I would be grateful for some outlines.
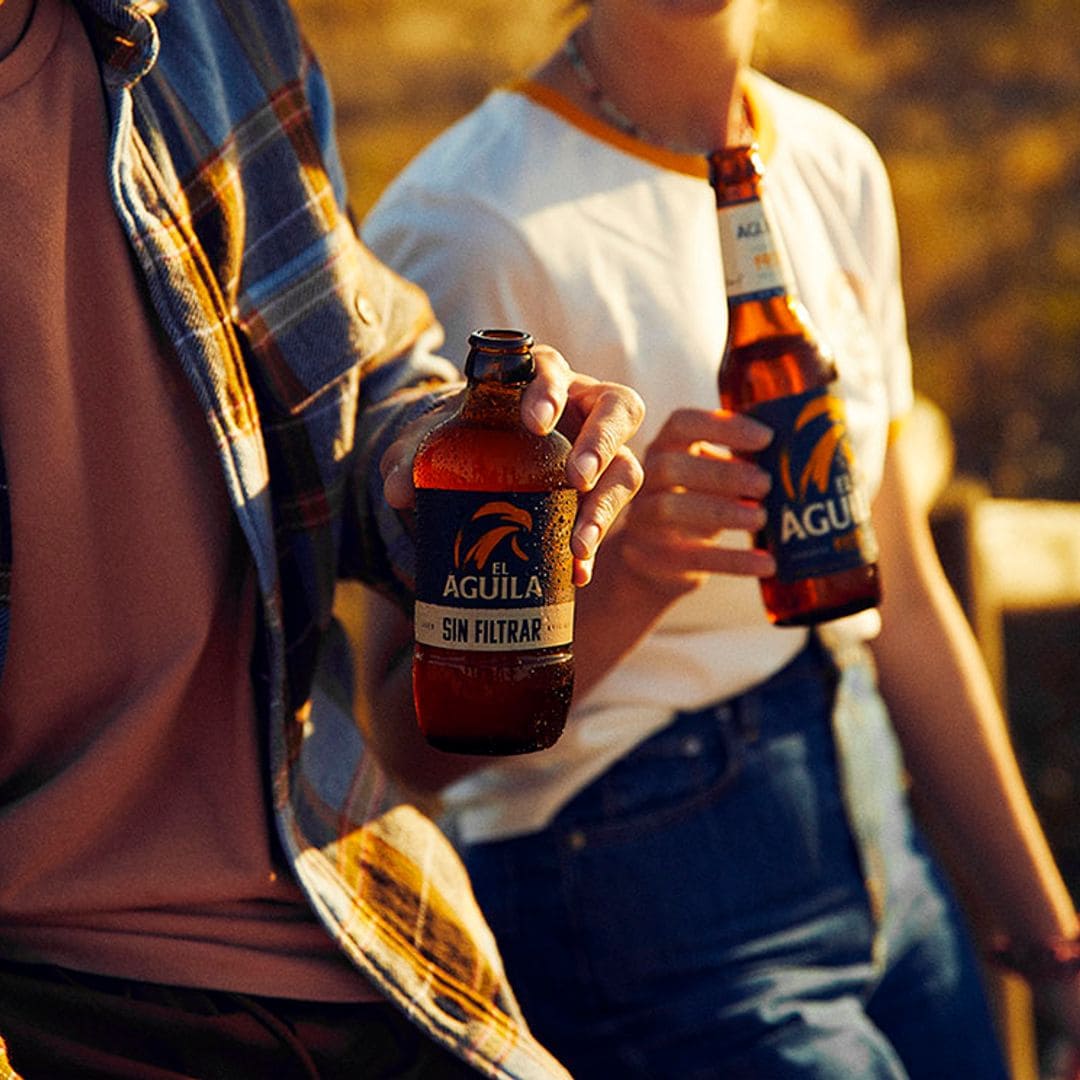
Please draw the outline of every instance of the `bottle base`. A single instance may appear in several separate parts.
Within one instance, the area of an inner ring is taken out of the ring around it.
[[[775,625],[785,627],[815,625],[848,616],[878,605],[881,600],[881,584],[876,562],[821,577],[784,582],[776,578],[762,579],[760,583],[762,598],[768,619]]]
[[[817,625],[839,619],[877,606],[877,601],[873,599],[864,599],[836,606],[832,608],[790,613],[785,615],[770,616],[770,621],[775,625],[781,627],[804,627]]]
[[[536,739],[526,742],[485,737],[465,738],[454,736],[425,735],[426,742],[433,748],[441,752],[472,756],[513,756],[536,752],[549,748],[558,740],[563,728],[561,724],[551,734],[539,734]]]
[[[572,652],[561,647],[511,659],[499,654],[474,654],[416,645],[413,670],[414,700],[419,727],[429,745],[443,752],[489,756],[508,756],[536,752],[552,746],[562,734],[573,695],[574,671]]]

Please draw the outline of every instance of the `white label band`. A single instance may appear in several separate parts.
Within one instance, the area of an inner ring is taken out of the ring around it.
[[[784,293],[783,266],[779,254],[777,241],[771,234],[763,205],[759,200],[754,199],[718,209],[718,222],[727,296],[731,300],[748,299]]]
[[[527,608],[496,608],[474,609],[438,605],[417,601],[415,605],[415,639],[419,644],[469,651],[523,651],[567,644],[573,641],[573,603]]]

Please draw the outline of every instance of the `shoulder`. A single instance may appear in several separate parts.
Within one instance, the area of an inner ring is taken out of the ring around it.
[[[386,263],[415,278],[418,264],[429,265],[458,260],[467,248],[477,257],[487,248],[505,243],[504,231],[513,231],[517,198],[515,193],[524,137],[507,115],[514,107],[501,92],[496,92],[434,139],[389,183],[364,218],[361,231],[364,240]]]
[[[136,123],[152,134],[149,141],[167,146],[181,178],[222,159],[222,148],[233,145],[230,161],[245,173],[265,166],[279,150],[287,166],[289,153],[330,172],[338,199],[343,202],[345,183],[337,153],[329,89],[286,0],[260,0],[260,4],[226,4],[209,0],[175,1],[153,16],[159,46],[154,65],[135,87]],[[264,194],[268,202],[276,196],[269,187]]]
[[[309,73],[312,58],[289,4],[283,0],[262,0],[257,4],[225,4],[200,0],[168,3],[154,18],[161,47],[153,74],[185,96],[236,101],[240,107],[253,108],[259,99],[281,93],[287,86],[302,82]]]
[[[481,104],[434,139],[389,184],[367,214],[362,225],[362,237],[378,256],[410,277],[451,266],[473,265],[477,274],[486,273],[488,262],[497,256],[501,269],[524,265],[535,271],[539,229],[551,239],[551,220],[565,190],[573,153],[560,145],[559,120],[513,90],[494,90]]]
[[[870,137],[851,120],[823,101],[792,89],[759,72],[753,71],[750,83],[753,98],[761,102],[767,111],[769,123],[773,126],[778,150],[799,155],[833,156],[839,152],[846,158],[871,159],[878,157],[877,151]]]
[[[377,218],[390,205],[407,206],[437,202],[442,209],[465,204],[528,228],[539,221],[562,220],[601,201],[606,206],[640,184],[652,184],[668,173],[650,158],[637,155],[601,137],[541,95],[535,85],[526,81],[493,91],[482,104],[436,138],[391,182],[373,212]],[[688,178],[671,173],[678,183]]]
[[[414,208],[423,203],[464,204],[517,219],[542,203],[547,193],[558,186],[556,174],[566,157],[557,134],[559,120],[510,87],[493,90],[482,103],[436,137],[391,181],[371,213],[377,219],[389,206],[407,204]]]
[[[243,5],[224,4],[211,0],[175,2],[161,4],[154,16],[164,43],[173,38],[188,48],[208,52],[237,43],[247,55],[271,52],[283,47],[296,53],[300,52],[302,37],[293,11],[287,0],[260,0],[259,4]]]
[[[752,87],[767,113],[773,142],[770,170],[779,182],[799,185],[810,192],[819,205],[834,206],[850,221],[869,223],[869,218],[892,215],[892,194],[886,167],[876,146],[866,132],[831,106],[755,72]]]

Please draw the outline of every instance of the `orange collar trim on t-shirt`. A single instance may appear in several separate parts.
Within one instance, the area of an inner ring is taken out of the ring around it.
[[[507,88],[526,97],[597,139],[632,155],[645,159],[666,169],[705,179],[709,178],[709,169],[706,157],[674,151],[644,141],[624,132],[581,108],[560,92],[529,78],[523,78],[510,84]],[[752,80],[747,80],[744,91],[751,122],[757,134],[759,150],[766,164],[772,155],[776,140],[771,115]]]

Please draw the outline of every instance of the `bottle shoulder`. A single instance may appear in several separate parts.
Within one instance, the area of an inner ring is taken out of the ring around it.
[[[467,416],[459,414],[433,429],[420,445],[414,464],[414,476],[419,486],[455,488],[465,490],[548,490],[568,486],[565,469],[571,443],[560,433],[552,432],[543,436],[531,432],[518,422],[511,424],[494,423],[488,418]]]
[[[740,411],[758,402],[798,394],[829,385],[837,379],[837,371],[831,355],[821,349],[814,339],[801,331],[771,334],[741,342],[729,342],[721,363],[718,379],[721,401],[725,407]]]

